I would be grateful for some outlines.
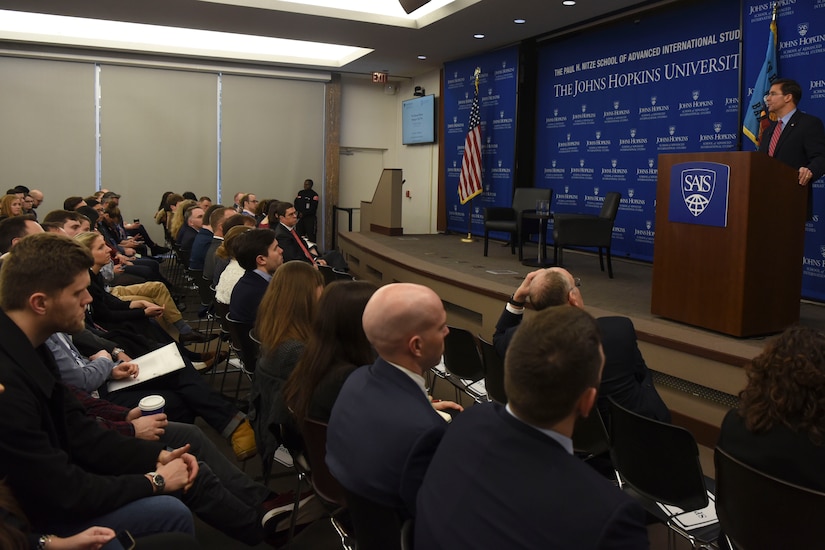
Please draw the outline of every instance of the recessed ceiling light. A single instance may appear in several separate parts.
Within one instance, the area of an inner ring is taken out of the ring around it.
[[[481,39],[485,38],[485,35],[480,33],[476,33],[478,34],[474,34],[473,37],[477,39]]]
[[[576,1],[574,0],[565,0],[562,2],[564,6],[574,6],[576,3]]]
[[[517,24],[522,24],[526,23],[526,21],[525,19],[517,18],[518,19],[514,19],[514,23]]]
[[[420,60],[426,60],[427,58],[427,56],[425,55],[419,55],[416,57]]]

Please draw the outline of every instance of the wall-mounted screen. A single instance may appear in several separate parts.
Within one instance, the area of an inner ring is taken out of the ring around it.
[[[436,108],[434,95],[427,95],[408,100],[402,101],[402,144],[406,145],[417,144],[430,144],[436,142]]]

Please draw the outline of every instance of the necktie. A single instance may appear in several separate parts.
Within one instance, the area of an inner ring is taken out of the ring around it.
[[[776,146],[783,129],[783,123],[781,119],[779,119],[776,125],[770,140],[768,152],[769,156],[773,157],[775,152]]]
[[[302,240],[297,234],[295,230],[290,231],[290,232],[298,243],[304,253],[313,265],[315,261],[313,257],[308,250]]]

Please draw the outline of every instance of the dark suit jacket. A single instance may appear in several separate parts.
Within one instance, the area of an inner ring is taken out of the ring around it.
[[[244,274],[238,281],[233,289],[230,300],[230,317],[234,320],[241,322],[254,324],[256,318],[258,307],[265,293],[269,283],[260,275],[253,270],[247,270]]]
[[[33,349],[24,334],[4,313],[0,311],[0,379],[7,389],[0,397],[0,475],[12,489],[35,530],[46,533],[55,524],[94,518],[140,498],[152,496],[152,488],[143,475],[154,469],[159,452],[163,449],[163,444],[126,437],[102,427],[92,418],[86,416],[85,410],[67,388],[59,382],[59,373],[51,354],[45,345]]]
[[[672,416],[653,385],[651,374],[638,347],[636,333],[631,320],[625,317],[611,316],[596,319],[601,332],[605,361],[599,393],[598,406],[602,415],[606,420],[608,412],[608,397],[612,397],[618,403],[626,408],[650,418],[670,423]],[[496,351],[501,357],[505,356],[506,350],[523,316],[511,313],[505,309],[497,324],[493,340]]]
[[[280,247],[283,251],[283,260],[284,262],[296,260],[312,263],[306,256],[302,249],[293,236],[291,231],[287,230],[282,224],[278,223],[274,228],[277,241]]]
[[[798,110],[791,118],[787,126],[783,129],[776,147],[774,157],[797,169],[804,166],[812,171],[813,177],[811,182],[808,186],[808,212],[810,217],[812,210],[812,183],[825,174],[825,131],[822,121],[818,118]],[[769,148],[770,140],[777,123],[773,121],[765,131],[760,142],[759,151],[767,153]]]
[[[454,419],[433,458],[419,493],[416,521],[415,548],[425,550],[469,548],[478,549],[648,549],[645,513],[639,505],[582,461],[567,453],[559,443],[543,433],[511,416],[501,404],[486,403],[473,406]]]
[[[784,425],[778,425],[764,432],[756,434],[747,429],[743,418],[739,415],[737,410],[731,410],[724,419],[721,428],[718,446],[739,460],[767,474],[792,483],[819,491],[825,491],[825,445],[814,445],[806,435],[794,432]]]
[[[416,496],[430,460],[446,428],[446,422],[436,412],[420,387],[406,374],[379,358],[374,364],[357,369],[346,380],[333,407],[328,427],[326,463],[334,477],[348,490],[383,505],[396,508],[405,516],[414,515]]]
[[[205,228],[201,228],[197,233],[191,245],[190,260],[189,269],[197,271],[203,271],[205,259],[207,252],[213,239],[213,232]]]

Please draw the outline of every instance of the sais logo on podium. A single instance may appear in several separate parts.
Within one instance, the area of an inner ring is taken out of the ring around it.
[[[670,190],[669,221],[673,222],[723,227],[727,226],[727,215],[730,166],[724,164],[707,162],[688,162],[676,164],[672,167],[670,177]]]

